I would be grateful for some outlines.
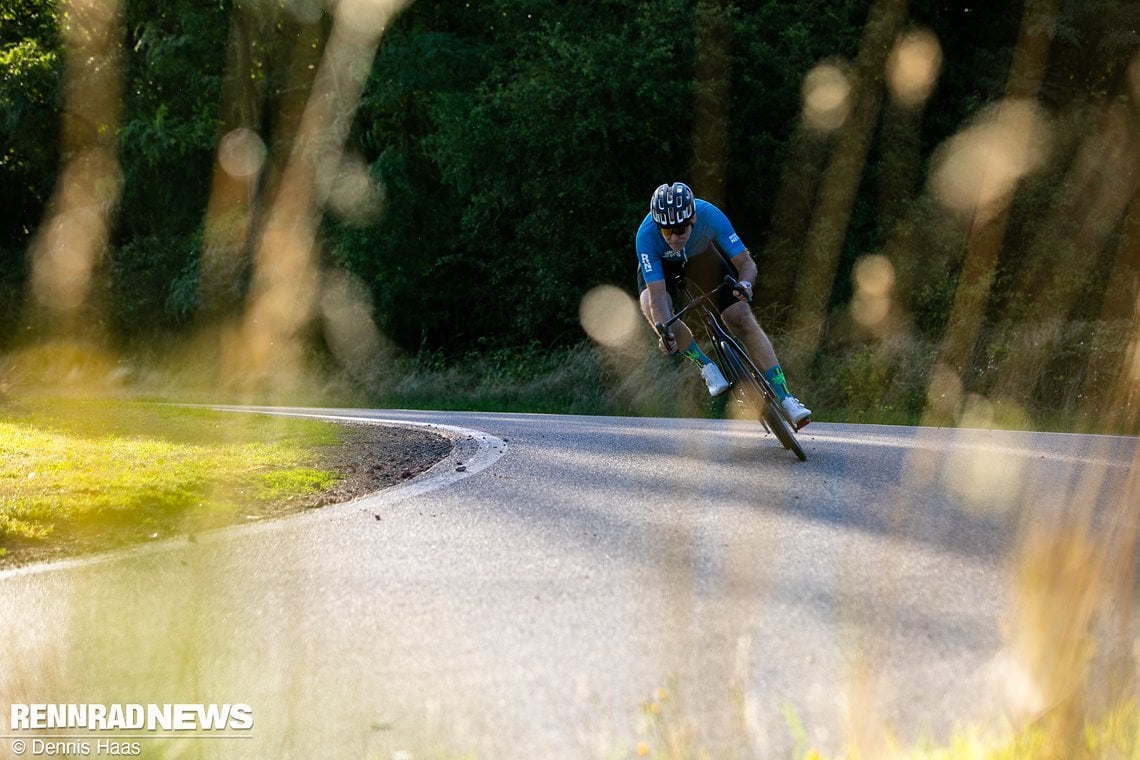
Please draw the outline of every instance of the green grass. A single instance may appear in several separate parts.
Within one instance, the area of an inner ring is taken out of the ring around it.
[[[317,493],[335,484],[338,475],[321,467],[320,447],[335,445],[340,439],[340,427],[326,422],[124,402],[39,401],[11,404],[0,424],[0,552],[0,558],[53,544],[93,548],[194,531],[274,514],[285,499]]]

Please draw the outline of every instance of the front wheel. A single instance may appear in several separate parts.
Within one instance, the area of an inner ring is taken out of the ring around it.
[[[802,461],[806,461],[806,456],[791,427],[783,414],[774,392],[748,359],[742,355],[739,348],[729,341],[725,341],[720,344],[733,382],[733,392],[743,403],[757,414],[760,420],[776,437],[785,448],[791,451]]]

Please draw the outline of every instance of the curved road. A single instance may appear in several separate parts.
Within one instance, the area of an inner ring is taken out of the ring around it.
[[[15,740],[62,733],[12,730],[8,705],[30,703],[245,704],[255,723],[216,734],[134,731],[141,750],[174,757],[350,757],[609,758],[630,756],[639,741],[722,757],[789,757],[810,747],[835,754],[856,738],[873,747],[888,731],[908,743],[1028,707],[1027,684],[1007,639],[1016,625],[1013,562],[1022,528],[1087,508],[1098,514],[1125,500],[1137,444],[1132,438],[815,424],[800,433],[809,461],[800,463],[752,424],[726,421],[308,409],[312,413],[432,425],[458,442],[451,457],[403,487],[303,516],[108,557],[0,573],[0,758]]]

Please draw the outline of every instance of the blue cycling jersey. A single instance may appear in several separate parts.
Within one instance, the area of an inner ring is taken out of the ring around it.
[[[664,279],[663,262],[669,261],[682,262],[708,251],[714,242],[727,257],[731,258],[747,249],[733,229],[726,215],[712,203],[695,198],[695,224],[688,240],[682,251],[673,251],[648,213],[638,229],[635,244],[640,270],[646,283]]]

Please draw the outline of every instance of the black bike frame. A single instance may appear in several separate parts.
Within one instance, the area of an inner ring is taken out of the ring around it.
[[[737,379],[735,370],[729,362],[722,344],[726,343],[731,344],[753,372],[755,378],[766,396],[775,401],[779,401],[775,391],[746,351],[724,323],[719,311],[713,308],[709,304],[722,287],[737,287],[737,281],[730,276],[726,276],[721,284],[714,290],[694,297],[684,282],[684,277],[676,277],[677,293],[687,301],[672,317],[665,322],[655,325],[659,334],[664,335],[674,323],[681,320],[686,314],[695,309],[699,310],[707,335],[717,354],[717,362],[729,383],[735,383]]]
[[[783,415],[778,395],[748,354],[724,323],[719,311],[710,305],[713,297],[723,287],[738,287],[737,280],[727,275],[721,284],[711,292],[692,297],[683,277],[677,277],[677,294],[688,301],[669,320],[655,325],[658,334],[664,338],[671,335],[670,327],[690,311],[699,310],[707,335],[715,350],[718,365],[739,401],[746,406],[759,405],[754,411],[764,428],[775,436],[785,448],[791,450],[802,462],[807,458],[795,435],[795,431]],[[746,388],[751,384],[763,397],[754,400]]]

